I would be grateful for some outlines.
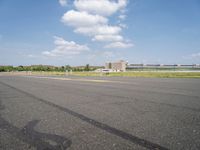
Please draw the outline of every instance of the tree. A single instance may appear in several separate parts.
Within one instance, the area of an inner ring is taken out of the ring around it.
[[[24,71],[24,67],[21,65],[17,67],[17,71]]]
[[[65,70],[69,71],[73,69],[72,68],[70,65],[66,65],[65,68]]]
[[[112,64],[110,62],[109,64],[109,69],[113,68],[112,67]]]
[[[90,67],[89,64],[86,64],[85,69],[84,67],[84,71],[90,71]]]
[[[5,66],[0,66],[0,72],[5,72],[6,71],[4,67]]]

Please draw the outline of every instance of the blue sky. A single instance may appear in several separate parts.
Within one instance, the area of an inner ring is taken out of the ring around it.
[[[92,65],[102,65],[107,61],[115,61],[121,59],[128,61],[130,63],[150,63],[173,64],[187,64],[200,63],[200,0],[44,0],[40,1],[36,0],[0,0],[0,65],[25,65],[38,64],[61,65],[84,65],[88,63]]]

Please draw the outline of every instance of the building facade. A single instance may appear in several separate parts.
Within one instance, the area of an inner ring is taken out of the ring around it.
[[[126,71],[127,62],[126,62],[122,60],[121,60],[117,62],[107,62],[105,65],[105,69],[110,69],[115,72],[121,72],[119,71],[124,72]]]

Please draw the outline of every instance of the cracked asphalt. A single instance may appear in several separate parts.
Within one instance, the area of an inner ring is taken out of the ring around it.
[[[25,76],[18,76],[0,75],[0,149],[5,150],[61,150],[65,149],[74,150],[121,150],[132,149],[139,150],[148,149],[165,150],[169,149],[176,150],[200,150],[200,79],[176,79],[154,78],[139,78],[117,77],[53,77]]]

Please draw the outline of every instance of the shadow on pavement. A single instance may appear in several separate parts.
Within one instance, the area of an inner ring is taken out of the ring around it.
[[[57,135],[45,133],[42,133],[34,130],[34,128],[39,122],[39,120],[34,120],[27,123],[23,129],[20,129],[14,126],[3,118],[1,117],[1,113],[0,115],[0,129],[4,130],[13,136],[23,141],[24,142],[29,144],[34,147],[38,150],[65,150],[70,147],[72,143],[71,140],[68,139],[64,137]],[[2,104],[1,99],[0,101],[0,110],[2,110],[5,108]]]

